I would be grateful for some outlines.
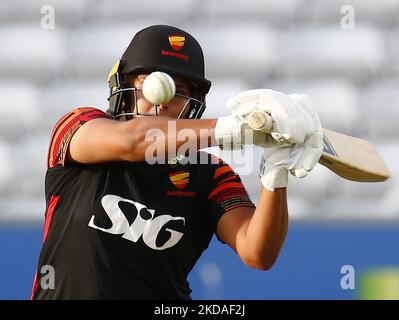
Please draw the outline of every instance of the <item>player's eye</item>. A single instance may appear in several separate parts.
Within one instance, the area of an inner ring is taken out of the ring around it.
[[[181,87],[179,88],[180,87],[176,88],[176,94],[184,95],[185,96],[189,96],[190,93],[188,89],[182,88]]]

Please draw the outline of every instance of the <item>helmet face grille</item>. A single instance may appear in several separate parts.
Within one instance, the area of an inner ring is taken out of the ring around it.
[[[120,88],[116,90],[111,89],[110,95],[108,99],[110,104],[110,106],[107,113],[115,119],[124,119],[129,120],[138,116],[156,116],[160,115],[159,109],[160,105],[153,104],[152,112],[142,112],[138,102],[142,97],[142,90],[134,87],[128,87],[124,88]],[[205,102],[189,96],[187,96],[177,93],[174,97],[184,99],[184,104],[180,113],[177,118],[195,119],[199,119],[206,107]]]

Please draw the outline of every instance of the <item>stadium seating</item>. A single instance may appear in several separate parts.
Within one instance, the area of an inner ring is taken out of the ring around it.
[[[218,78],[216,79],[212,79],[212,86],[206,101],[208,106],[204,113],[203,118],[215,118],[229,114],[229,111],[226,105],[227,100],[233,97],[238,93],[245,90],[248,90],[249,88],[244,81],[237,79],[229,79]]]
[[[0,109],[0,130],[1,136],[6,138],[13,143],[18,139],[25,138],[28,131],[40,129],[41,125],[40,120],[40,97],[39,92],[35,86],[30,83],[25,81],[22,79],[13,83],[4,81],[7,79],[0,79],[0,96],[2,97],[1,102],[2,107]]]
[[[83,82],[82,80],[61,82],[50,87],[43,91],[41,95],[41,106],[43,110],[43,116],[46,121],[46,127],[51,128],[60,117],[74,108],[83,107],[95,107],[104,111],[108,108],[108,103],[107,99],[109,91],[106,79],[100,79],[94,82]]]
[[[375,136],[382,140],[397,140],[399,135],[399,128],[397,120],[399,117],[398,100],[399,102],[399,79],[387,80],[385,81],[377,80],[363,90],[359,104],[359,111],[361,111],[362,119],[362,124],[372,139]]]
[[[3,45],[0,54],[0,71],[4,78],[6,74],[10,77],[18,77],[22,79],[33,78],[33,81],[43,81],[43,79],[54,78],[57,71],[62,70],[62,63],[66,56],[64,33],[61,29],[50,31],[41,30],[39,23],[35,24],[21,24],[16,25],[4,26],[0,29],[0,38]]]
[[[138,3],[127,0],[121,0],[116,3],[110,0],[97,2],[91,7],[92,9],[89,15],[91,18],[109,22],[115,22],[115,16],[120,20],[152,20],[157,20],[163,23],[171,19],[178,21],[189,19],[195,10],[195,0],[188,0],[184,1],[174,0],[169,0],[166,6],[163,0],[155,0],[145,1]]]
[[[90,8],[90,4],[94,4],[89,0],[71,0],[67,1],[59,0],[47,0],[49,1],[33,0],[27,1],[22,5],[12,0],[2,0],[0,3],[0,21],[5,24],[12,24],[17,25],[22,23],[31,22],[35,23],[35,27],[40,27],[41,20],[49,11],[49,7],[53,8],[56,14],[56,25],[67,25],[73,28],[73,24],[87,14]]]
[[[213,21],[222,21],[226,19],[238,20],[256,20],[266,22],[272,21],[275,24],[283,26],[289,24],[291,19],[293,19],[297,10],[300,10],[300,5],[304,2],[301,0],[255,0],[250,3],[244,3],[239,0],[221,0],[217,1],[208,0],[203,1],[204,7],[203,11],[206,17]]]
[[[206,64],[209,76],[226,75],[238,77],[241,76],[255,80],[265,78],[268,72],[278,57],[276,53],[276,40],[275,35],[272,29],[252,23],[232,23],[228,24],[219,22],[218,24],[205,25],[197,25],[191,29],[193,34],[195,34],[199,41],[206,50],[207,59]]]
[[[359,23],[367,21],[376,25],[385,27],[389,27],[397,23],[399,10],[399,0],[382,0],[378,1],[370,0],[354,0],[350,1],[342,0],[335,0],[333,1],[308,1],[309,5],[303,7],[304,9],[303,16],[306,17],[309,23],[325,24],[327,22],[331,22],[335,23],[341,20],[342,16],[348,13],[347,7],[351,6],[354,11],[355,23]]]
[[[10,170],[11,166],[11,153],[10,146],[4,141],[0,141],[0,186],[1,194],[3,194],[3,190],[5,190],[7,186],[7,185],[11,180],[12,175],[12,171]]]
[[[340,78],[323,78],[321,77],[316,80],[304,80],[300,78],[278,81],[267,81],[261,87],[267,87],[276,90],[289,93],[307,93],[312,99],[316,110],[324,127],[337,131],[349,134],[357,130],[357,124],[359,116],[358,111],[358,91],[351,82]]]
[[[305,77],[316,76],[337,75],[347,77],[356,77],[369,76],[375,74],[382,63],[384,59],[384,44],[378,31],[368,26],[358,26],[355,31],[341,29],[338,23],[317,28],[297,28],[282,35],[280,39],[278,50],[280,57],[282,72],[287,75],[297,74]]]

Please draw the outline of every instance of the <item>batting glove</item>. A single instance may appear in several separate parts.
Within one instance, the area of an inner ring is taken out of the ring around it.
[[[278,91],[267,89],[257,89],[253,90],[243,91],[233,98],[228,100],[227,104],[233,115],[237,117],[243,123],[247,124],[249,115],[254,111],[261,110],[271,115],[273,123],[271,134],[275,141],[293,143],[304,143],[306,136],[313,134],[314,130],[314,126],[311,118],[304,108],[298,107],[298,102],[290,96]],[[273,143],[272,140],[267,142]]]
[[[287,142],[280,142],[280,143],[265,149],[261,164],[260,173],[260,178],[264,187],[273,192],[277,188],[286,187],[288,180],[288,172],[300,179],[305,177],[314,167],[320,158],[323,149],[322,136],[322,127],[318,116],[313,107],[313,103],[309,96],[305,95],[294,94],[289,96],[295,103],[298,110],[301,110],[307,114],[311,120],[311,123],[305,123],[309,126],[310,130],[303,129],[299,128],[298,131],[302,130],[307,132],[304,139],[303,143],[297,143],[291,144]]]

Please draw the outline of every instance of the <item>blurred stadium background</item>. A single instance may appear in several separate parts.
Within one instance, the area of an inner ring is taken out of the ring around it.
[[[107,106],[107,74],[137,31],[150,24],[172,24],[187,30],[199,40],[205,52],[207,76],[213,83],[204,117],[216,117],[226,114],[225,100],[242,90],[263,87],[289,92],[305,92],[312,95],[324,127],[367,139],[373,143],[384,157],[392,173],[391,180],[377,184],[362,184],[345,181],[319,165],[306,180],[289,180],[290,233],[280,258],[272,270],[265,272],[254,271],[244,266],[232,252],[215,240],[190,275],[194,299],[354,299],[399,298],[399,257],[396,246],[399,242],[399,104],[399,0],[345,0],[327,1],[305,0],[187,0],[105,1],[83,0],[33,0],[27,1],[1,0],[0,8],[0,299],[28,299],[41,243],[44,208],[44,175],[48,141],[52,127],[61,115],[78,106],[95,106],[105,110]],[[260,185],[256,177],[260,154],[254,153],[253,165],[255,169],[252,174],[237,166],[255,203]],[[341,289],[341,268],[346,265],[353,266],[356,276],[355,289]],[[344,5],[351,5],[355,12],[354,28],[344,29],[341,23],[346,14]],[[48,12],[46,5],[55,10],[54,29],[44,30],[41,23]]]

